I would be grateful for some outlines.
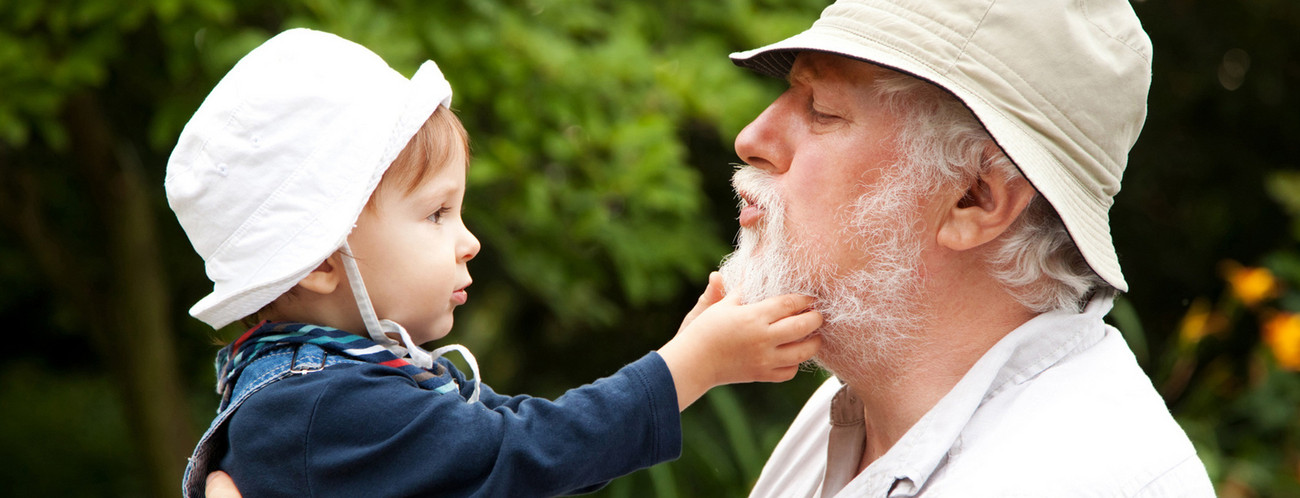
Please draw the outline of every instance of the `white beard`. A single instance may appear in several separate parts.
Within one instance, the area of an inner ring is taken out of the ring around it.
[[[846,206],[840,225],[844,228],[835,240],[819,241],[791,240],[785,218],[785,204],[773,187],[773,176],[757,168],[741,167],[732,178],[735,190],[746,193],[765,213],[755,229],[741,227],[737,250],[725,258],[720,270],[728,293],[738,292],[745,303],[789,293],[809,294],[817,299],[815,306],[823,315],[822,347],[813,362],[849,383],[865,386],[890,380],[878,377],[897,370],[916,345],[916,337],[929,313],[921,298],[920,255],[922,245],[916,208],[923,191],[919,181],[902,174],[882,178],[851,206]],[[827,252],[815,246],[835,243],[846,244],[865,255],[865,266],[842,274],[833,262],[821,260]],[[895,167],[890,170],[897,172],[907,169]]]

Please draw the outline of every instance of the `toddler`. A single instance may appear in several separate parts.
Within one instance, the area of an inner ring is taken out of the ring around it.
[[[498,394],[480,382],[474,357],[457,344],[427,352],[418,346],[449,334],[455,307],[466,303],[471,279],[466,266],[481,246],[461,221],[469,138],[450,108],[451,88],[433,61],[425,62],[409,81],[364,47],[330,34],[298,28],[279,34],[248,54],[219,82],[185,127],[168,164],[165,184],[169,203],[204,262],[214,290],[191,309],[191,314],[218,329],[241,318],[253,328],[217,354],[219,413],[191,458],[183,486],[186,496],[200,496],[207,473],[219,468],[228,472],[246,496],[546,496],[591,491],[620,475],[678,457],[681,447],[679,413],[712,387],[726,383],[787,380],[821,343],[813,332],[822,322],[809,297],[789,295],[747,305],[723,293],[716,275],[670,342],[607,377],[551,400]],[[441,355],[453,349],[463,353],[473,376],[466,376]]]

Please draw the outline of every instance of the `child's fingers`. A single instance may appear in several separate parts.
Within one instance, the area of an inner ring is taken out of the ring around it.
[[[751,304],[759,315],[767,319],[769,324],[803,311],[809,309],[815,301],[814,297],[798,294],[788,294],[769,298],[759,302]]]
[[[773,364],[760,376],[762,380],[768,382],[783,382],[791,379],[796,375],[801,364],[812,359],[821,346],[821,336],[817,334],[811,334],[798,341],[787,343],[777,347],[771,359]]]
[[[725,295],[725,283],[719,271],[711,271],[708,277],[708,285],[711,287],[716,286],[721,293]]]
[[[721,276],[719,272],[714,271],[709,274],[707,287],[701,295],[698,302],[703,305],[708,306],[716,303],[725,297],[726,294]]]
[[[709,282],[706,288],[697,301],[695,305],[684,318],[681,326],[679,332],[701,315],[704,311],[728,297],[723,288],[723,283],[719,272],[711,272],[709,276]],[[738,297],[733,297],[731,305],[738,305]]]
[[[791,380],[798,372],[798,365],[793,365],[774,369],[769,372],[764,381],[769,382],[783,382]]]
[[[770,325],[771,338],[779,344],[783,344],[798,341],[819,328],[824,322],[824,318],[821,313],[816,310],[809,310],[779,319]]]
[[[737,307],[741,306],[741,298],[739,293],[727,293],[723,292],[721,298],[716,301],[708,304],[710,306],[718,304],[723,304],[732,307]],[[706,297],[702,295],[698,304],[697,302],[697,307],[701,305]]]
[[[821,346],[822,340],[820,334],[812,334],[799,341],[783,344],[777,348],[777,359],[780,365],[793,365],[797,367],[799,364],[810,359],[814,356]]]

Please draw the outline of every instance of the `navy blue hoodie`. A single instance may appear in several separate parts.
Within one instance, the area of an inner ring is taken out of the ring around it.
[[[258,344],[254,354],[239,354],[222,368],[225,385],[233,387],[238,402],[224,408],[232,411],[224,428],[225,452],[218,467],[230,473],[243,496],[551,496],[593,491],[614,478],[679,456],[681,449],[680,421],[674,385],[664,360],[653,352],[619,370],[613,375],[567,392],[553,401],[527,396],[503,396],[482,385],[479,402],[466,403],[474,384],[445,359],[439,359],[434,372],[417,368],[360,337],[329,328],[280,323],[257,327],[229,349]],[[321,368],[283,375],[283,371],[307,354],[342,356],[346,361],[320,361]],[[248,396],[238,396],[242,386],[264,384]],[[266,383],[278,369],[282,378]],[[352,355],[347,351],[370,351],[368,355]],[[220,416],[213,437],[220,438]],[[264,368],[274,362],[284,368]],[[244,368],[261,361],[260,367]]]

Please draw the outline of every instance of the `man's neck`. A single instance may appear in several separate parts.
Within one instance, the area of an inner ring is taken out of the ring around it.
[[[992,299],[986,294],[979,299],[945,303],[928,321],[909,354],[893,364],[867,368],[853,378],[841,378],[863,402],[866,434],[865,450],[859,465],[859,472],[886,452],[905,435],[907,431],[956,385],[977,361],[1004,336],[1033,317],[1033,313],[1002,292]]]

